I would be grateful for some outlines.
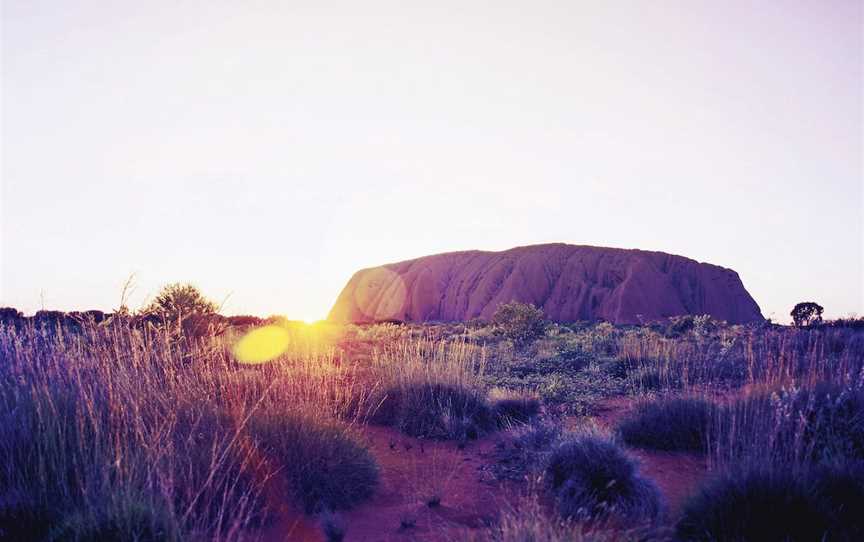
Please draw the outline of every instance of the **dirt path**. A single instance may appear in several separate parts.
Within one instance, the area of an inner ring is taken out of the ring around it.
[[[437,541],[469,529],[482,528],[489,524],[508,498],[508,491],[501,485],[489,479],[487,471],[479,468],[488,462],[496,441],[495,436],[470,443],[461,451],[454,442],[431,442],[404,436],[391,428],[369,427],[363,432],[368,436],[370,448],[381,466],[381,486],[371,501],[343,515],[347,529],[345,542],[360,541],[378,542],[410,540]]]

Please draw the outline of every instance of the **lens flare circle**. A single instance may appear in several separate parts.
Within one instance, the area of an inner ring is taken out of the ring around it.
[[[366,318],[374,320],[383,320],[395,318],[400,319],[404,317],[408,298],[408,291],[404,279],[396,272],[384,266],[370,269],[363,273],[353,293],[355,306]]]
[[[290,341],[290,336],[287,330],[280,326],[268,325],[250,331],[239,340],[234,347],[233,352],[238,361],[251,364],[268,362],[282,355],[288,348]]]

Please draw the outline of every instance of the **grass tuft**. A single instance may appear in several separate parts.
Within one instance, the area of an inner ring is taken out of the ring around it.
[[[379,482],[379,469],[369,450],[345,427],[338,422],[317,418],[308,414],[274,414],[263,412],[249,420],[248,429],[254,440],[266,456],[274,460],[287,479],[297,501],[309,513],[325,510],[344,510],[362,502],[373,494]]]
[[[683,541],[735,540],[781,540],[789,542],[820,540],[833,541],[846,541],[861,540],[864,535],[864,518],[861,514],[861,504],[864,500],[864,469],[859,461],[819,467],[805,472],[782,468],[766,463],[753,465],[746,469],[733,471],[710,482],[685,505],[682,516],[676,527],[677,537]]]
[[[528,423],[539,415],[541,406],[540,401],[536,396],[531,395],[521,392],[499,389],[495,389],[490,393],[491,403],[491,408],[499,426],[503,427],[507,427],[515,425],[523,425]]]
[[[654,484],[640,475],[636,463],[617,445],[607,438],[595,435],[582,435],[565,439],[552,450],[546,468],[546,476],[549,486],[555,494],[559,510],[563,517],[580,520],[604,521],[612,518],[631,522],[659,520],[661,513],[660,494]]]
[[[679,398],[675,399],[643,403],[638,406],[633,414],[619,424],[618,431],[623,441],[632,446],[669,451],[687,451],[704,453],[707,448],[709,433],[715,409],[714,405],[706,400],[695,398]]]
[[[395,387],[388,389],[370,421],[374,423],[396,427],[407,435],[435,439],[473,440],[495,428],[496,419],[485,399],[485,394],[473,389],[439,383],[421,383],[412,385]]]

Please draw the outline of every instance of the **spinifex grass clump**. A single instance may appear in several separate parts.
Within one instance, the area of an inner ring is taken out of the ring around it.
[[[526,499],[514,506],[506,508],[500,515],[496,524],[491,527],[486,535],[466,539],[475,542],[485,541],[500,542],[634,542],[647,539],[638,531],[627,531],[616,529],[586,531],[585,526],[577,522],[561,518],[549,518],[542,505],[535,499]]]
[[[678,539],[684,541],[743,540],[824,541],[848,541],[861,540],[864,535],[864,517],[861,513],[864,500],[864,471],[860,462],[842,462],[813,469],[795,469],[781,468],[764,461],[742,469],[736,469],[710,482],[686,504],[676,529]]]
[[[856,386],[845,386],[826,382],[807,388],[782,389],[775,391],[758,391],[719,410],[712,432],[711,452],[714,460],[721,464],[733,464],[753,458],[769,458],[776,464],[797,465],[844,459],[864,459],[864,390]]]
[[[48,533],[46,540],[53,541],[99,542],[110,541],[163,542],[173,542],[182,540],[168,510],[163,504],[148,497],[131,495],[123,496],[115,495],[105,508],[83,508],[62,518]]]
[[[555,496],[561,515],[567,518],[604,522],[608,520],[629,522],[655,522],[661,515],[661,500],[659,492],[654,484],[640,475],[636,463],[614,442],[602,436],[587,434],[569,437],[561,442],[551,451],[546,468],[546,479]]]
[[[260,450],[270,459],[287,480],[290,488],[299,504],[309,513],[325,510],[343,510],[358,504],[371,496],[378,484],[378,466],[370,452],[347,427],[338,422],[321,418],[310,413],[298,412],[294,413],[286,412],[277,413],[261,412],[249,420],[248,430]]]
[[[496,427],[496,420],[487,400],[487,392],[480,379],[485,365],[483,350],[464,342],[414,340],[396,344],[377,353],[373,359],[373,376],[380,386],[369,402],[375,406],[370,418],[373,423],[397,427],[408,435],[439,439],[455,439],[461,441],[474,439]]]
[[[373,422],[396,427],[408,435],[428,438],[466,440],[474,439],[494,428],[496,421],[492,411],[486,403],[484,395],[473,390],[451,386],[440,383],[419,383],[413,386],[389,388],[372,419]]]
[[[713,404],[705,400],[696,398],[677,398],[679,399],[661,400],[639,404],[632,415],[621,422],[617,429],[625,443],[633,446],[670,451],[706,452],[708,444],[709,432],[716,408]]]
[[[535,419],[528,424],[519,426],[504,435],[496,445],[495,454],[496,461],[492,467],[493,472],[498,479],[523,480],[530,474],[542,469],[551,450],[561,437],[562,431],[561,425]]]
[[[490,392],[489,397],[493,414],[499,426],[504,427],[528,423],[540,414],[540,400],[532,394],[511,390],[496,388]]]

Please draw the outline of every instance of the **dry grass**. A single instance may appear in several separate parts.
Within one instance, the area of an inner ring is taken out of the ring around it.
[[[154,328],[137,328],[118,321],[108,325],[87,326],[75,334],[60,328],[0,328],[0,376],[4,383],[0,393],[0,502],[14,502],[1,514],[8,527],[32,515],[34,534],[44,524],[63,529],[63,538],[74,538],[115,523],[147,532],[170,533],[184,539],[237,540],[249,538],[270,513],[265,495],[268,479],[285,473],[286,465],[267,455],[249,430],[267,418],[271,435],[301,425],[305,428],[292,431],[301,448],[323,430],[329,442],[340,440],[351,453],[361,444],[349,427],[360,408],[352,368],[337,363],[331,351],[296,340],[302,349],[266,366],[243,367],[230,356],[230,338],[209,336],[200,341],[186,341]],[[355,483],[348,475],[334,485]],[[91,510],[114,511],[112,518]],[[136,526],[128,526],[128,515],[133,514]],[[280,419],[293,421],[280,428]],[[351,494],[365,495],[363,488]]]
[[[369,495],[375,478],[356,428],[368,421],[383,421],[413,435],[463,441],[497,429],[503,411],[511,422],[520,423],[555,410],[531,397],[532,388],[547,402],[549,385],[561,381],[571,385],[555,401],[593,401],[602,394],[628,392],[647,400],[685,395],[716,403],[705,439],[711,466],[719,471],[749,458],[768,457],[778,466],[807,470],[816,463],[859,459],[864,453],[864,332],[839,327],[804,329],[707,325],[673,335],[651,327],[554,326],[531,348],[516,353],[486,328],[454,325],[289,326],[292,349],[276,361],[258,366],[239,365],[230,354],[235,331],[189,340],[175,332],[116,320],[69,329],[54,327],[0,327],[0,527],[18,538],[104,536],[119,532],[130,538],[237,540],[253,538],[273,508],[267,489],[275,476],[290,480],[300,505],[308,510],[347,507]],[[338,442],[332,449],[345,452],[344,470],[327,465],[326,472],[342,472],[323,496],[305,499],[304,482],[320,488],[319,472],[287,469],[286,463],[297,463],[294,442],[308,451],[324,442]],[[504,515],[496,538],[506,540],[525,532],[550,540],[577,532],[562,524],[543,524],[529,518]],[[436,479],[446,486],[448,468],[431,464]],[[421,493],[446,495],[446,487],[428,487]]]

